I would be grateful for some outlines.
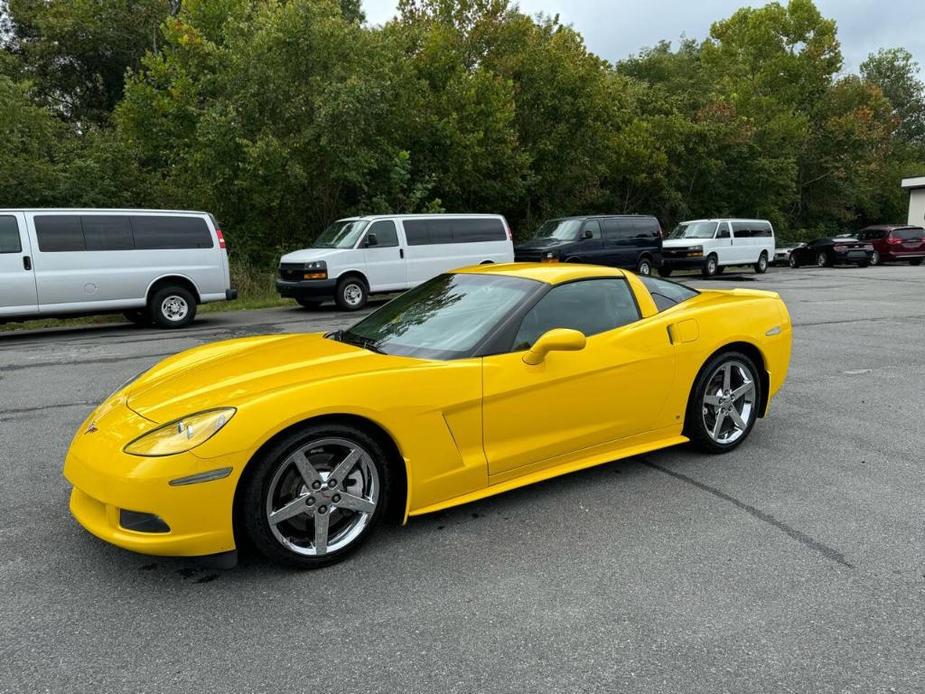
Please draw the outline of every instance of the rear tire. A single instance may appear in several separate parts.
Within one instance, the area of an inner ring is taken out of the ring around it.
[[[909,261],[911,266],[918,266],[922,264],[923,260],[922,258],[914,258],[916,259],[912,259]]]
[[[758,369],[750,357],[740,352],[729,351],[715,355],[703,366],[695,380],[687,406],[684,431],[694,446],[708,453],[723,453],[733,450],[747,438],[757,418],[759,407],[762,401],[761,382]]]
[[[178,329],[188,326],[195,318],[197,307],[195,298],[189,290],[183,287],[175,285],[170,285],[157,290],[151,297],[148,308],[148,318],[156,326],[163,329]]]
[[[244,532],[256,549],[274,562],[303,569],[316,569],[341,561],[361,546],[386,514],[391,491],[392,475],[387,455],[378,441],[360,429],[338,424],[315,424],[293,431],[250,463],[254,471],[243,480],[238,510]],[[270,518],[287,508],[293,511],[274,521]],[[356,459],[351,466],[346,457],[356,454]],[[350,467],[339,471],[341,462]]]
[[[800,266],[799,262],[795,256],[791,253],[788,258],[788,264],[790,268],[797,268]]]
[[[767,272],[768,266],[768,258],[766,253],[762,252],[759,258],[757,263],[755,263],[754,268],[755,272],[759,274],[763,274]]]
[[[831,265],[831,263],[828,254],[824,251],[820,251],[816,257],[816,265],[819,267],[827,267]]]
[[[353,311],[361,309],[366,305],[368,298],[368,289],[364,281],[357,276],[349,276],[340,280],[337,285],[335,296],[335,300],[340,310]]]
[[[718,262],[717,256],[713,254],[710,254],[705,261],[703,266],[702,273],[703,277],[712,277],[717,274]]]
[[[876,266],[881,264],[881,259],[880,255],[878,251],[874,251],[871,256],[870,261],[870,265]]]

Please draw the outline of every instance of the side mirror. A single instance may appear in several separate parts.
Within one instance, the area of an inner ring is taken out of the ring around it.
[[[548,331],[539,337],[531,348],[523,357],[524,363],[531,365],[539,365],[544,361],[548,353],[554,351],[578,351],[584,349],[586,345],[586,338],[581,332],[572,329],[557,328]]]
[[[365,244],[367,247],[372,246],[378,246],[378,241],[377,237],[375,233],[369,233],[366,238]]]

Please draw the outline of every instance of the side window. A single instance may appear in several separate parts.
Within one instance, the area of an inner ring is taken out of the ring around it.
[[[85,251],[86,247],[80,217],[75,215],[42,215],[34,217],[34,221],[40,252],[62,252]]]
[[[659,237],[659,233],[660,227],[657,221],[653,218],[644,218],[633,221],[634,237],[640,239],[654,239]]]
[[[732,222],[732,228],[733,234],[735,238],[748,238],[752,236],[752,232],[749,224],[745,222]]]
[[[729,222],[724,222],[719,224],[718,230],[716,233],[716,238],[719,239],[730,238]]]
[[[595,219],[593,220],[586,220],[581,227],[581,232],[579,236],[579,240],[600,240],[602,237],[602,225],[601,221]],[[605,230],[606,226],[607,220],[603,220]]]
[[[756,231],[755,235],[760,237],[769,238],[773,236],[773,231],[770,223],[766,222],[758,222],[756,225]]]
[[[472,243],[492,241],[507,241],[507,232],[501,220],[496,218],[476,218],[474,219],[459,219],[453,220],[453,234],[455,243]]]
[[[605,218],[603,221],[603,238],[608,242],[618,242],[623,240],[632,236],[632,232],[625,221],[619,218]]]
[[[131,225],[128,216],[110,216],[82,216],[81,218],[86,250],[93,251],[128,250],[134,249],[134,244]]]
[[[426,221],[427,227],[429,231],[429,244],[450,244],[454,242],[454,220],[444,219],[433,219]]]
[[[20,253],[22,250],[20,234],[16,217],[12,216],[0,216],[0,254]]]
[[[418,245],[425,245],[429,243],[429,233],[426,220],[404,220],[403,225],[407,241],[409,245],[413,246]]]
[[[681,284],[662,279],[646,276],[640,276],[639,278],[646,287],[653,299],[659,312],[665,310],[699,294],[699,292]]]
[[[370,247],[394,247],[399,245],[395,223],[390,220],[377,221],[370,225],[366,232],[366,238],[368,241],[371,235],[375,235],[376,240],[376,244]]]
[[[149,250],[160,249],[181,249],[212,248],[214,244],[211,234],[205,220],[200,217],[177,217],[157,215],[131,216],[131,224],[133,228],[134,243],[136,248]]]
[[[625,280],[617,278],[584,280],[561,285],[550,290],[524,317],[513,344],[512,351],[528,350],[542,334],[555,328],[568,328],[578,330],[588,337],[634,322],[641,317],[631,291]]]

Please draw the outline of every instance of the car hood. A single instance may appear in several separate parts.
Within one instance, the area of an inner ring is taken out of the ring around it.
[[[350,251],[354,249],[332,248],[309,248],[295,251],[281,257],[280,263],[300,263],[327,260],[335,256],[343,254],[346,251]]]
[[[554,248],[568,243],[572,243],[573,241],[558,239],[549,237],[551,238],[540,238],[530,239],[520,244],[515,247],[515,253],[519,250],[538,250]]]
[[[194,413],[218,407],[237,406],[242,402],[271,392],[301,386],[308,383],[422,364],[417,359],[379,354],[341,342],[325,338],[319,333],[278,336],[257,336],[214,343],[183,352],[165,360],[146,372],[124,391],[128,407],[140,415],[156,423],[163,423]]]

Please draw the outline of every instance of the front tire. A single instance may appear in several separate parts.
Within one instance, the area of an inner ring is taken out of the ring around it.
[[[762,252],[757,262],[754,266],[755,272],[759,274],[763,274],[767,272],[768,266],[768,258],[766,254]]]
[[[788,264],[790,268],[797,268],[800,266],[799,262],[795,256],[791,253],[788,258]]]
[[[652,276],[652,264],[651,260],[647,257],[643,257],[638,261],[636,269],[636,274],[643,276]]]
[[[704,277],[712,277],[717,274],[718,262],[716,255],[712,254],[707,257],[707,258],[703,266],[702,273]]]
[[[878,251],[874,251],[871,256],[870,261],[870,265],[876,266],[881,264],[881,259],[880,255]]]
[[[368,298],[368,289],[364,281],[360,278],[356,276],[349,276],[340,280],[337,285],[335,296],[335,300],[340,310],[353,311],[361,309],[366,305]]]
[[[196,314],[197,306],[195,298],[189,290],[183,287],[174,285],[164,287],[156,291],[151,298],[148,308],[148,318],[155,326],[165,329],[177,329],[185,327],[192,323]]]
[[[359,428],[337,424],[318,424],[294,431],[251,462],[255,470],[243,483],[239,512],[243,529],[257,550],[275,562],[303,569],[316,569],[341,561],[358,548],[369,536],[385,514],[391,486],[391,476],[387,456],[380,443]]]
[[[820,251],[816,257],[816,265],[819,267],[827,267],[831,264],[828,255],[825,251]]]
[[[757,418],[759,405],[762,395],[758,369],[750,357],[740,352],[730,351],[715,355],[702,368],[695,381],[688,403],[685,422],[685,433],[697,448],[709,453],[725,453],[740,445],[748,436]]]

